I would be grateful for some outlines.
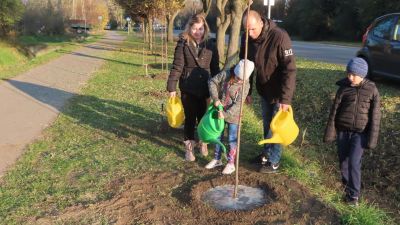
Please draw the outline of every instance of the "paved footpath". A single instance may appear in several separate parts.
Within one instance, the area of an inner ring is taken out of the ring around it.
[[[110,30],[102,39],[95,43],[89,44],[81,48],[71,52],[66,52],[66,54],[58,58],[8,80],[0,81],[0,177],[3,175],[7,168],[15,162],[24,151],[27,145],[41,136],[42,131],[53,123],[69,98],[78,93],[80,89],[87,81],[94,72],[107,60],[104,56],[107,52],[118,49],[124,38],[124,37]]]

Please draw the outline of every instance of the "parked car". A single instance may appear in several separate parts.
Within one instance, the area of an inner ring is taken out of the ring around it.
[[[376,18],[367,29],[363,37],[362,44],[362,48],[357,52],[357,56],[364,58],[368,62],[369,68],[369,72],[368,76],[371,78],[378,77],[385,77],[393,79],[400,80],[400,13],[392,13],[394,14],[389,14]]]

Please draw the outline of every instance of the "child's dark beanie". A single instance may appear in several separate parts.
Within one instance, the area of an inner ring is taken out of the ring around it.
[[[353,58],[348,62],[346,70],[348,74],[349,73],[354,74],[363,78],[365,78],[368,73],[368,65],[366,61],[362,58],[358,57],[354,57],[356,58]]]

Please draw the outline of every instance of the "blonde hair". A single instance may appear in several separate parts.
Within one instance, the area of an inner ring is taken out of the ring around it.
[[[203,23],[204,29],[204,34],[202,40],[203,41],[208,39],[208,37],[210,30],[208,25],[206,21],[203,13],[199,13],[201,14],[196,14],[191,17],[185,27],[185,29],[183,33],[182,34],[184,39],[188,41],[194,41],[193,38],[190,33],[191,33],[191,28],[194,24]]]

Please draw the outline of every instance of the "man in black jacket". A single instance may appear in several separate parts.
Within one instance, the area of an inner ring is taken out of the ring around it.
[[[368,65],[364,59],[357,57],[350,60],[347,66],[347,77],[337,82],[339,86],[334,103],[331,109],[324,137],[324,142],[331,142],[337,139],[337,144],[339,160],[342,178],[342,182],[345,188],[345,200],[352,205],[357,205],[359,200],[361,184],[361,159],[365,148],[371,149],[376,147],[377,143],[381,117],[379,93],[375,85],[375,83],[365,78],[368,72]]]
[[[250,10],[248,18],[246,12],[243,21],[243,25],[248,28],[249,35],[248,48],[248,59],[255,62],[256,86],[257,91],[261,96],[262,111],[264,132],[264,138],[270,138],[272,135],[270,128],[270,124],[272,119],[278,110],[287,111],[291,103],[295,88],[296,70],[295,59],[291,44],[290,38],[286,31],[280,28],[271,20],[262,18],[258,12]],[[281,144],[266,144],[261,155],[257,157],[260,167],[260,172],[265,173],[272,173],[277,172],[281,156],[282,148]],[[245,48],[245,33],[242,38],[240,53],[240,59],[244,58]],[[253,75],[250,79],[251,86],[247,102],[251,102],[251,96]]]

